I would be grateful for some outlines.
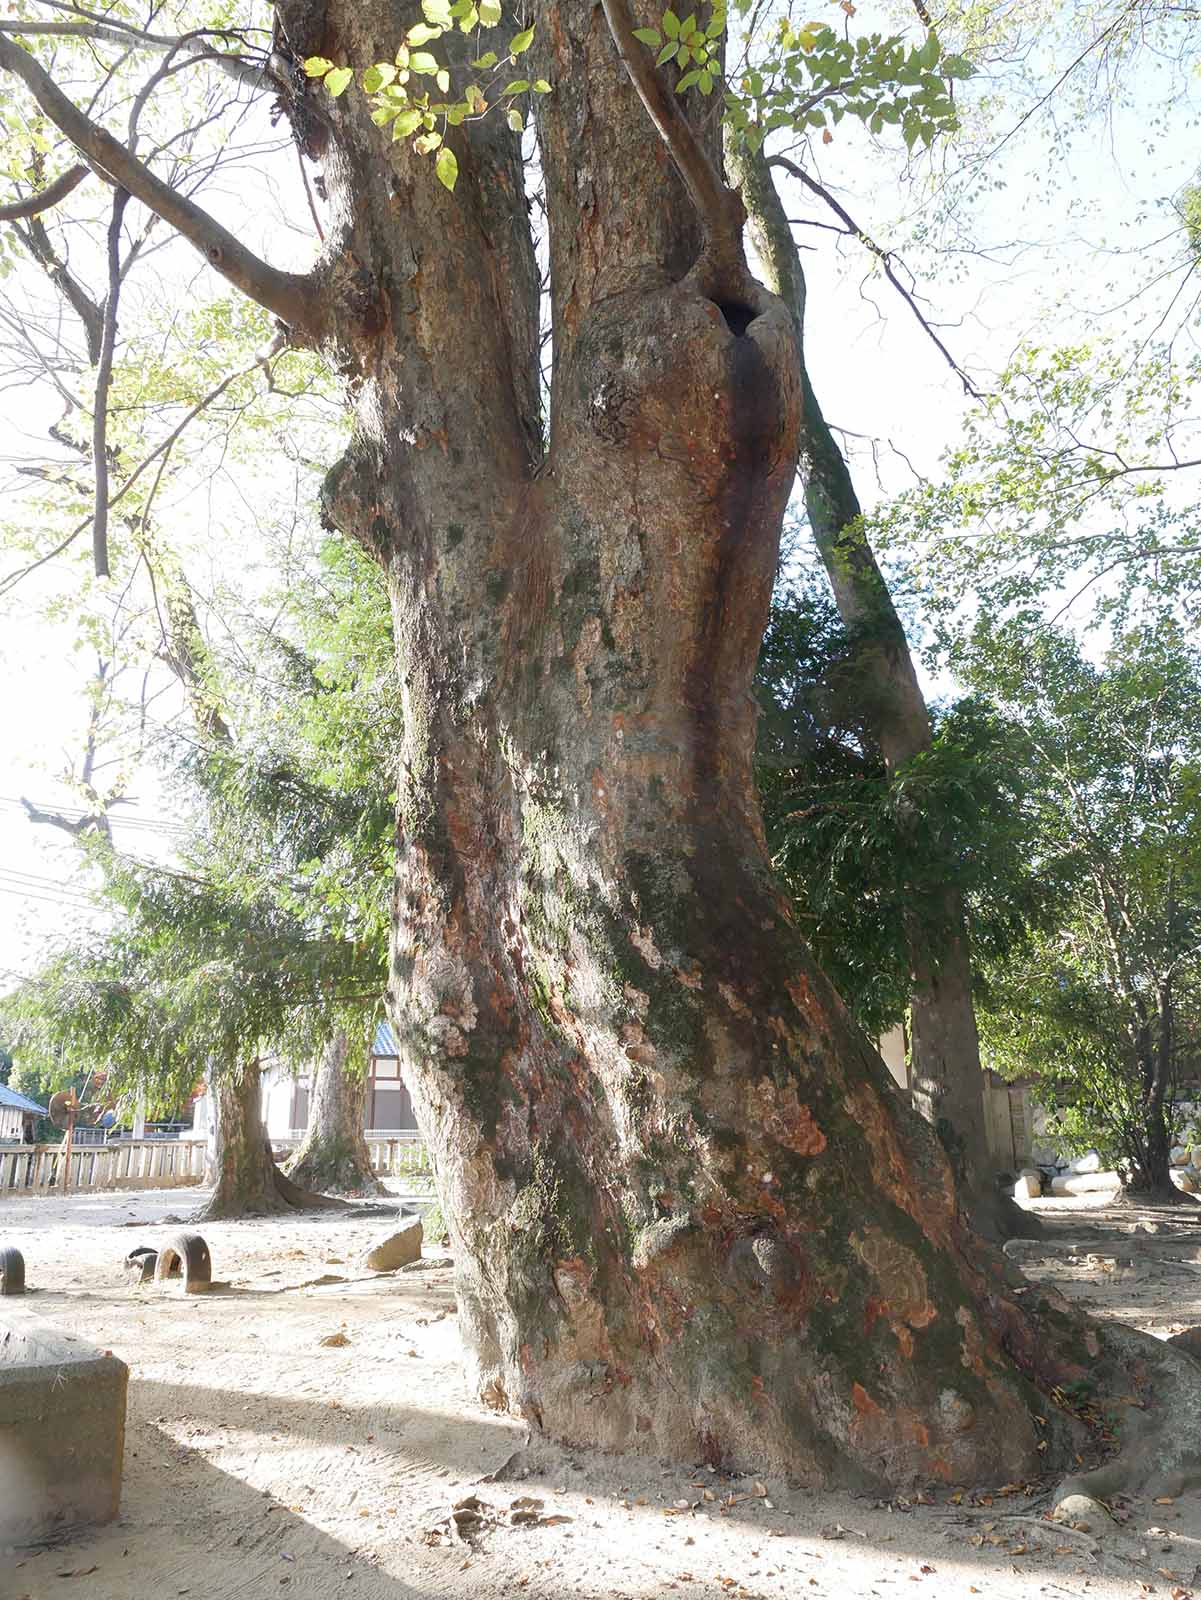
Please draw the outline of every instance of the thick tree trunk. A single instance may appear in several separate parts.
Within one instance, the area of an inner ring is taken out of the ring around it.
[[[294,1183],[312,1191],[376,1195],[385,1192],[372,1171],[370,1153],[363,1133],[368,1079],[362,1071],[348,1070],[349,1040],[344,1030],[336,1033],[325,1047],[312,1085],[306,1131],[303,1142],[284,1168]]]
[[[261,1100],[261,1073],[257,1062],[247,1065],[237,1078],[216,1077],[210,1087],[214,1118],[214,1137],[208,1156],[206,1182],[213,1186],[213,1194],[199,1214],[198,1220],[213,1220],[265,1214],[287,1209],[287,1203],[278,1193],[275,1180],[276,1169],[265,1134]]]
[[[358,370],[358,434],[327,482],[327,516],[378,553],[392,594],[405,711],[399,767],[399,859],[389,1004],[455,1249],[461,1331],[480,1395],[565,1440],[779,1469],[807,1482],[1003,1481],[1044,1466],[1030,1376],[1067,1373],[962,1231],[948,1162],[810,961],[770,872],[753,783],[754,675],[798,448],[800,374],[790,312],[735,268],[717,268],[664,153],[653,141],[598,7],[569,0],[539,11],[540,68],[556,87],[539,105],[555,346],[549,454],[538,459],[536,275],[516,139],[492,117],[452,131],[460,178],[451,198],[406,146],[376,129],[350,93],[324,107],[325,179],[341,230],[335,249],[379,295],[348,306],[341,360]],[[330,0],[316,50],[362,67],[399,26],[392,6]]]
[[[823,416],[803,361],[803,330],[807,289],[792,233],[765,156],[733,143],[730,154],[741,184],[756,245],[771,284],[792,310],[802,355],[803,410],[799,444],[801,470],[811,531],[859,664],[864,723],[891,775],[932,746],[931,722],[899,616],[862,524],[861,509],[847,464]],[[964,906],[960,892],[948,884],[935,927],[913,920],[908,930],[911,981],[910,1054],[914,1103],[942,1138],[967,1199],[973,1223],[991,1235],[1025,1231],[1024,1214],[997,1196],[993,1161],[987,1143],[981,1067]]]

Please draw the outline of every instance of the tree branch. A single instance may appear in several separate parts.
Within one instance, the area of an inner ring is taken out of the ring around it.
[[[103,329],[103,317],[101,309],[56,254],[49,235],[39,216],[29,217],[26,229],[16,228],[16,234],[74,310],[83,325],[88,361],[93,364],[98,362]]]
[[[709,156],[685,114],[679,98],[665,85],[646,47],[634,35],[634,24],[626,0],[601,0],[608,26],[637,94],[667,148],[695,206],[706,236],[706,253],[720,273],[728,267],[744,275],[746,270],[741,237],[745,214],[740,195],[725,185],[715,162]]]
[[[108,292],[105,303],[103,332],[96,380],[93,410],[93,455],[94,485],[93,550],[94,570],[97,577],[109,577],[107,534],[109,497],[107,434],[108,397],[115,347],[121,278],[120,245],[121,226],[129,195],[123,187],[115,190],[107,240]]]
[[[950,352],[918,305],[913,295],[900,280],[892,266],[892,252],[881,246],[859,226],[835,197],[808,173],[785,156],[779,155],[769,158],[769,164],[785,170],[826,203],[844,225],[845,231],[859,241],[880,263],[887,278],[909,307],[921,326],[963,385],[965,392],[978,401],[984,397]]]
[[[168,186],[66,97],[36,60],[8,36],[8,24],[0,24],[0,68],[20,77],[43,112],[89,160],[188,240],[213,268],[243,293],[279,317],[294,331],[294,342],[315,343],[322,318],[320,301],[310,276],[284,272],[268,265],[197,205]]]
[[[0,206],[0,222],[13,221],[33,217],[58,204],[77,187],[91,170],[85,164],[76,164],[40,191],[21,200]]]
[[[265,65],[235,54],[214,49],[205,41],[210,38],[238,37],[238,33],[224,33],[218,30],[198,30],[187,36],[155,35],[116,20],[96,18],[91,20],[52,22],[5,20],[4,31],[15,35],[63,37],[112,43],[155,51],[185,49],[196,59],[213,61],[225,74],[251,86],[260,87],[265,76]]]

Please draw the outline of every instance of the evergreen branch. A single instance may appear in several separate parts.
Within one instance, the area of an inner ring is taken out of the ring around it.
[[[101,126],[83,113],[59,88],[35,59],[9,36],[12,29],[5,23],[0,24],[0,68],[20,78],[42,111],[79,150],[118,186],[122,187],[187,239],[212,267],[248,297],[275,314],[306,342],[316,342],[322,307],[310,276],[281,271],[263,261],[199,206],[167,185]]]
[[[34,217],[58,204],[78,186],[89,173],[89,166],[77,163],[40,191],[15,202],[0,206],[0,223]]]

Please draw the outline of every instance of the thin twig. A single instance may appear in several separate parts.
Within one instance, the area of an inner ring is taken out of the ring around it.
[[[893,253],[880,245],[858,225],[837,199],[822,184],[784,155],[769,158],[769,165],[781,167],[825,202],[843,223],[847,233],[857,239],[880,263],[887,278],[909,307],[917,320],[963,385],[965,392],[972,398],[982,401],[984,397],[950,352],[918,305],[912,293],[901,281],[892,266]]]

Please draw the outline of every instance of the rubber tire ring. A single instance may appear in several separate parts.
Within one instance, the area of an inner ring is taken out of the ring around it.
[[[14,1247],[0,1248],[0,1295],[14,1295],[23,1294],[26,1288],[24,1258],[20,1251]]]
[[[159,1250],[154,1269],[154,1280],[159,1283],[169,1282],[178,1271],[182,1278],[182,1293],[189,1294],[205,1292],[211,1285],[212,1277],[210,1253],[207,1244],[199,1234],[185,1233],[174,1234]]]

